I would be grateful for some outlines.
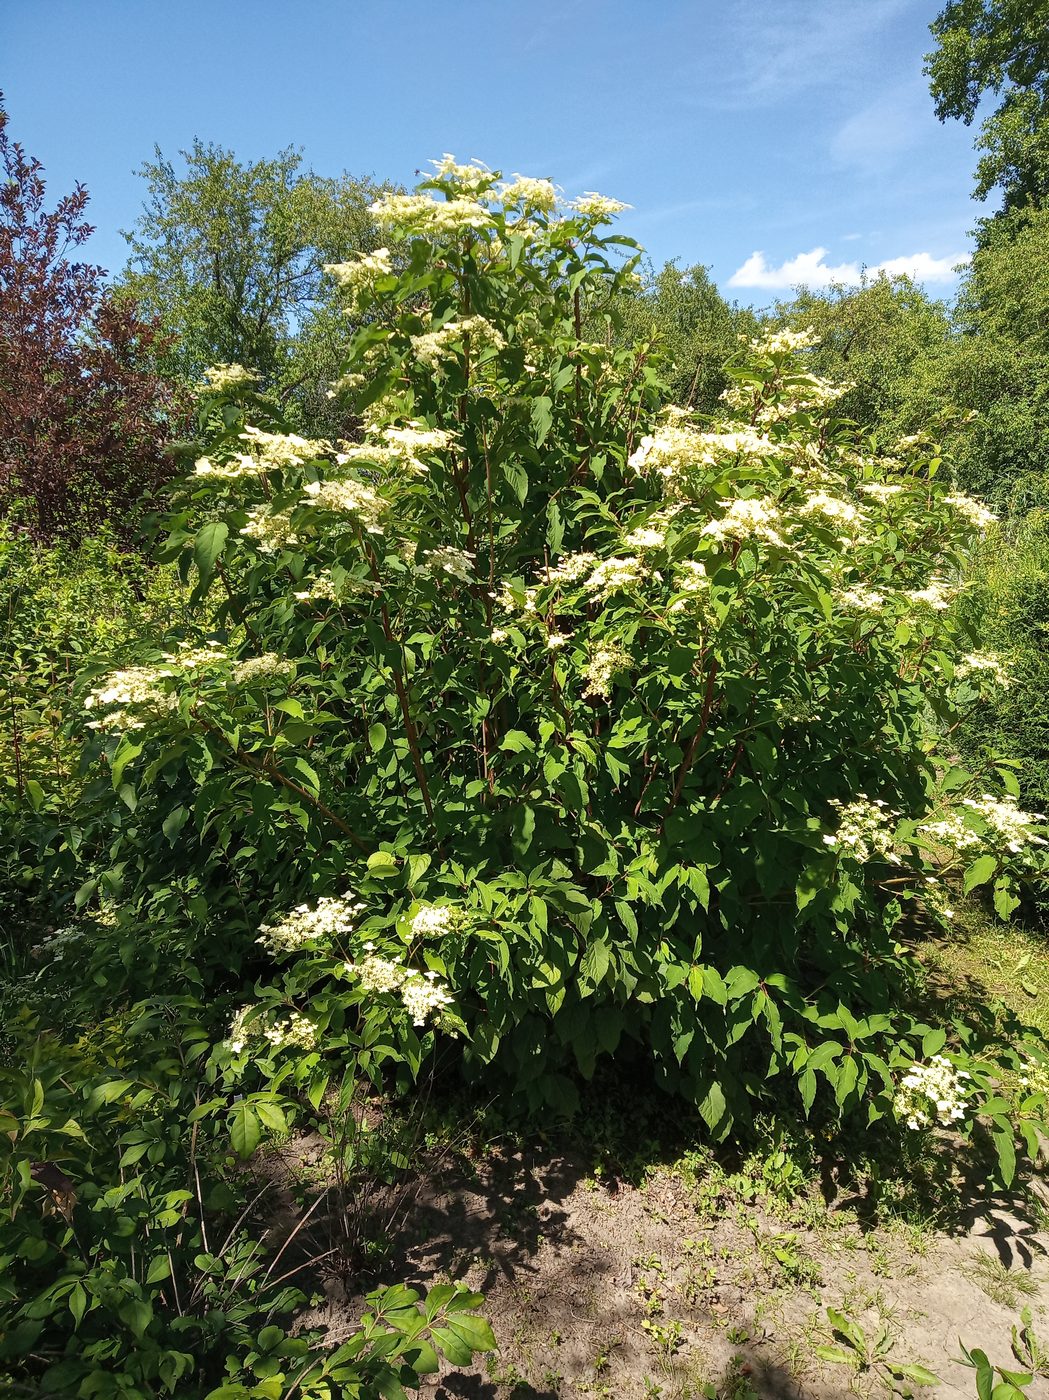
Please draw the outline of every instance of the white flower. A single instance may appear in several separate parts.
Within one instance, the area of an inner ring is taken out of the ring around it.
[[[360,963],[346,962],[342,965],[347,974],[356,977],[365,991],[385,993],[397,990],[405,980],[406,970],[398,959],[389,960],[371,952]]]
[[[860,483],[857,489],[862,493],[870,496],[882,503],[886,502],[904,490],[903,486],[897,483],[875,482]]]
[[[90,724],[92,728],[121,730],[142,728],[147,719],[161,719],[178,709],[178,697],[165,688],[164,681],[173,674],[168,668],[140,666],[112,672],[101,685],[89,692],[84,701],[84,708],[89,711],[104,711]]]
[[[593,570],[584,585],[586,592],[591,593],[600,598],[607,598],[612,594],[626,589],[637,588],[643,581],[646,571],[637,557],[611,557],[600,561]]]
[[[819,338],[812,326],[798,332],[786,328],[781,330],[770,329],[749,341],[750,348],[759,354],[772,355],[794,353],[808,349],[819,343]]]
[[[594,192],[588,192],[579,198],[571,202],[569,207],[586,218],[599,222],[608,222],[615,215],[632,206]]]
[[[598,562],[598,556],[592,552],[580,551],[563,557],[557,564],[549,569],[545,580],[552,584],[572,584],[591,573]]]
[[[456,905],[421,905],[410,921],[410,931],[413,938],[436,938],[445,936],[461,928],[465,920],[465,912]]]
[[[846,610],[877,612],[884,606],[886,599],[885,595],[861,583],[839,591],[836,596],[839,603]]]
[[[878,856],[898,865],[901,858],[893,851],[896,814],[889,810],[881,799],[871,800],[861,793],[857,799],[846,804],[836,800],[830,804],[839,812],[838,827],[834,833],[823,835],[824,844],[864,863]]]
[[[471,198],[456,198],[445,201],[436,199],[427,194],[387,194],[370,206],[370,211],[378,223],[386,226],[402,236],[417,234],[439,237],[443,235],[456,235],[468,229],[485,229],[494,223],[492,214],[481,204]]]
[[[440,368],[444,360],[450,356],[461,352],[465,338],[469,337],[472,349],[497,350],[505,349],[505,339],[496,327],[484,317],[477,315],[458,321],[448,321],[438,328],[411,338],[411,344],[414,355],[419,362],[433,368]]]
[[[546,213],[554,212],[557,201],[556,187],[549,180],[515,175],[512,183],[507,183],[500,187],[498,194],[505,206],[522,206],[525,210]]]
[[[325,269],[342,287],[355,292],[372,285],[381,278],[392,274],[394,270],[390,254],[387,248],[380,248],[371,253],[360,253],[354,261],[335,264],[326,264]]]
[[[720,519],[708,521],[702,532],[720,541],[731,539],[759,538],[783,548],[785,542],[777,527],[782,523],[778,507],[772,497],[758,498],[742,498],[720,501],[725,513]]]
[[[548,650],[557,650],[567,645],[571,639],[571,634],[566,634],[555,631],[550,631],[547,636],[546,645]]]
[[[594,649],[584,670],[584,675],[587,682],[583,692],[584,696],[599,696],[607,698],[611,693],[613,681],[631,670],[634,664],[631,655],[622,647],[615,644],[598,644]]]
[[[925,1066],[916,1062],[902,1078],[893,1100],[893,1108],[898,1119],[905,1122],[909,1129],[916,1130],[936,1125],[948,1127],[964,1118],[968,1103],[964,1096],[965,1083],[970,1077],[966,1072],[957,1070],[944,1055],[935,1055]]]
[[[924,589],[905,591],[904,595],[913,603],[927,606],[937,611],[943,611],[950,607],[953,598],[957,590],[941,578],[933,576]]]
[[[260,377],[257,372],[234,363],[216,365],[205,370],[202,384],[198,387],[200,392],[220,393],[233,389],[245,388],[256,383]]]
[[[998,517],[979,501],[972,497],[962,494],[954,494],[943,498],[945,504],[951,505],[967,522],[972,527],[979,530],[985,530],[997,522]]]
[[[639,527],[626,536],[624,543],[631,549],[641,552],[660,549],[665,543],[666,536],[664,531],[648,527]]]
[[[357,480],[348,477],[343,479],[332,479],[307,483],[304,503],[311,504],[318,509],[355,517],[366,531],[377,534],[383,533],[380,519],[386,503],[372,488]]]
[[[249,509],[247,522],[240,532],[242,536],[255,540],[261,553],[270,554],[278,552],[298,542],[298,538],[293,528],[289,511],[273,511],[267,506],[259,505]]]
[[[963,799],[964,805],[974,811],[1003,841],[1010,853],[1019,854],[1026,845],[1043,846],[1049,844],[1034,828],[1044,820],[1042,816],[1021,811],[1011,796],[1000,798],[985,793],[978,799]]]
[[[468,584],[477,580],[474,567],[475,555],[471,552],[448,546],[442,546],[426,552],[423,562],[425,568],[436,575],[446,574]]]
[[[816,492],[808,495],[799,508],[801,514],[819,514],[831,520],[848,522],[850,523],[862,519],[862,512],[851,504],[824,492]]]
[[[1011,678],[1001,660],[996,654],[987,652],[969,654],[963,657],[955,667],[955,676],[962,678],[975,672],[992,680],[1003,687],[1008,687],[1011,683]]]
[[[264,684],[270,681],[286,681],[292,673],[294,665],[287,659],[273,652],[247,658],[234,667],[232,677],[235,683],[241,685]]]
[[[433,973],[422,974],[414,969],[409,969],[400,988],[401,997],[406,1010],[416,1026],[424,1025],[428,1017],[434,1017],[453,1001],[446,983],[438,980]]]
[[[312,905],[303,902],[275,923],[261,925],[258,941],[272,954],[294,952],[306,945],[321,941],[327,942],[338,936],[348,934],[356,927],[357,917],[365,906],[348,896],[335,897],[327,896],[319,899]]]

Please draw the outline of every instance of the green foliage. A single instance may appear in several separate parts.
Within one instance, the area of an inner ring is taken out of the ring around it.
[[[210,364],[237,363],[256,370],[310,428],[344,431],[326,394],[351,332],[332,300],[332,287],[323,267],[375,246],[375,229],[367,208],[383,187],[348,175],[328,179],[301,169],[301,155],[289,147],[274,158],[244,163],[227,149],[198,140],[182,156],[185,168],[181,171],[160,152],[139,171],[149,186],[144,211],[128,238],[132,257],[119,285],[176,337],[167,361],[168,372],[195,381]]]
[[[981,101],[989,94],[1001,99],[996,109],[983,122],[976,147],[983,152],[977,168],[976,196],[984,200],[994,189],[1002,192],[1005,211],[1028,204],[1043,206],[1049,193],[1049,7],[1044,0],[949,0],[930,27],[938,48],[926,57],[926,70],[939,119],[958,118],[971,125]]]
[[[649,277],[641,291],[624,296],[619,309],[623,323],[617,337],[627,346],[649,340],[667,356],[666,385],[670,401],[703,412],[714,412],[720,396],[730,383],[725,366],[738,355],[741,337],[749,338],[757,330],[757,319],[749,309],[726,302],[711,279],[707,269],[699,264],[684,271],[671,262],[666,264],[659,273]]]
[[[978,631],[985,644],[1004,659],[1010,684],[990,690],[961,730],[967,755],[976,763],[1007,755],[1016,759],[1016,776],[1023,790],[1041,811],[1049,809],[1049,718],[1045,703],[1049,679],[1049,511],[1037,510],[1012,526],[1004,537],[978,554],[971,588],[959,603],[968,624]]]
[[[858,1323],[840,1311],[828,1307],[827,1316],[833,1330],[834,1344],[816,1347],[816,1356],[821,1360],[850,1367],[862,1375],[868,1373],[890,1393],[908,1397],[913,1396],[915,1387],[922,1388],[939,1385],[939,1378],[926,1367],[916,1363],[900,1363],[893,1358],[895,1340],[888,1325],[881,1321],[876,1334],[871,1335]]]
[[[878,435],[879,440],[889,451],[899,437],[925,431],[938,438],[943,427],[940,417],[951,410],[952,401],[942,382],[942,362],[952,343],[952,326],[947,306],[929,297],[910,277],[882,275],[856,288],[837,284],[823,291],[799,290],[792,299],[776,306],[775,319],[780,326],[811,326],[818,340],[811,353],[812,364],[819,373],[849,386],[838,402],[838,412]]]
[[[1018,1370],[993,1364],[982,1349],[976,1348],[970,1350],[959,1340],[962,1352],[961,1363],[976,1371],[976,1400],[1025,1400],[1036,1377],[1049,1377],[1049,1354],[1034,1332],[1031,1308],[1022,1309],[1020,1326],[1012,1326],[1011,1347],[1014,1360],[1022,1369]]]
[[[778,333],[756,341],[719,420],[707,430],[677,413],[654,419],[660,387],[642,352],[614,348],[614,312],[633,279],[634,245],[604,232],[610,207],[595,197],[553,216],[553,189],[541,181],[502,190],[486,171],[445,165],[419,196],[390,198],[378,216],[403,243],[403,272],[380,256],[345,274],[361,324],[340,385],[366,420],[365,442],[340,447],[251,429],[258,402],[235,385],[204,405],[213,440],[180,496],[167,549],[202,596],[216,597],[217,647],[92,683],[93,827],[107,833],[107,863],[86,871],[78,900],[112,903],[118,963],[109,974],[132,994],[145,956],[194,987],[268,972],[240,1025],[244,1073],[306,1081],[352,1051],[368,1074],[415,1074],[440,1034],[458,1033],[468,1074],[495,1062],[529,1104],[572,1112],[576,1077],[632,1042],[650,1056],[658,1082],[690,1096],[716,1138],[787,1093],[809,1114],[884,1116],[905,1068],[944,1050],[946,1032],[915,1023],[900,1009],[909,966],[896,929],[938,869],[991,889],[1003,915],[1042,866],[1033,823],[1007,799],[990,809],[972,794],[1001,779],[941,764],[935,725],[949,731],[982,688],[951,660],[963,639],[946,605],[984,512],[941,487],[936,449],[912,442],[902,459],[865,455],[834,411],[838,392],[797,360],[809,339]],[[265,958],[255,934],[299,898],[342,895],[346,920],[328,936],[296,938]],[[1044,1100],[1032,1094],[1021,1111],[993,1107],[984,1115],[1004,1178],[1014,1173],[1013,1116],[1030,1143]],[[957,1039],[952,1047],[982,1101],[997,1102],[978,1044]],[[606,316],[609,335],[583,338]]]

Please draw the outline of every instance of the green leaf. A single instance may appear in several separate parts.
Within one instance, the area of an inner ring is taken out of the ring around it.
[[[963,886],[966,893],[990,880],[996,871],[998,864],[997,857],[990,855],[985,855],[980,857],[969,866],[964,875]]]
[[[378,752],[383,748],[386,743],[387,737],[387,730],[385,725],[380,722],[376,722],[371,725],[368,732],[368,741],[370,749],[374,752]]]
[[[246,1159],[252,1155],[261,1138],[261,1124],[255,1111],[246,1103],[242,1102],[235,1110],[230,1127],[230,1139],[234,1149],[240,1157]]]
[[[165,818],[162,825],[163,833],[170,845],[174,845],[189,816],[188,808],[180,805],[172,809]]]
[[[201,596],[206,592],[226,543],[229,532],[229,526],[223,521],[210,521],[197,532],[192,546],[193,560],[198,572],[199,580],[197,591]]]
[[[546,396],[539,396],[533,401],[531,413],[531,422],[536,445],[541,446],[550,432],[553,420],[552,413],[553,404],[550,398]]]

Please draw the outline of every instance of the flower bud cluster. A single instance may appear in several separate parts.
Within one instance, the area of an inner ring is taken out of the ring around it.
[[[831,804],[839,812],[839,822],[836,832],[822,836],[824,844],[841,853],[865,863],[878,856],[892,863],[900,863],[900,858],[893,849],[897,813],[893,813],[881,799],[870,800],[865,794],[860,794],[857,800],[847,803],[835,800]]]

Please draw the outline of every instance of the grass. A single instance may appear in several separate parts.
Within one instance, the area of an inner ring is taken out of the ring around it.
[[[1001,1001],[1022,1020],[1049,1037],[1049,940],[1045,934],[1017,923],[1003,923],[975,899],[959,902],[955,909],[954,938],[934,940],[920,948],[920,957],[933,976],[947,984],[953,993],[979,995]]]
[[[1037,1281],[1022,1269],[1011,1269],[997,1258],[980,1251],[973,1255],[969,1274],[991,1300],[1007,1308],[1015,1309],[1020,1305],[1021,1299],[1037,1296],[1039,1289]]]

